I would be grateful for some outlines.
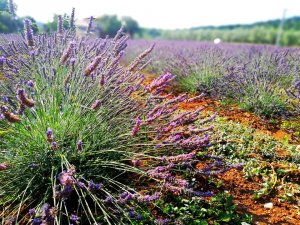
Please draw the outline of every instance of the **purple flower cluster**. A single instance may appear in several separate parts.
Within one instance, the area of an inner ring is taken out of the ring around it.
[[[175,76],[170,73],[167,73],[160,76],[152,81],[149,86],[146,86],[146,90],[147,89],[151,91],[156,91],[154,92],[158,93],[170,83],[170,81],[174,80],[175,78]]]

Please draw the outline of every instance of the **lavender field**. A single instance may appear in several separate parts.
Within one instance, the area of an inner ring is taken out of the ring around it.
[[[178,91],[186,91],[192,93],[203,93],[209,96],[223,100],[238,103],[240,107],[263,116],[271,117],[281,115],[297,113],[298,107],[293,104],[298,103],[299,99],[299,60],[300,52],[298,48],[280,48],[269,45],[231,44],[222,43],[217,45],[209,42],[185,41],[177,41],[157,40],[151,63],[147,68],[149,72],[158,74],[166,72],[170,72],[176,76],[176,81],[174,84]],[[134,54],[138,53],[140,48],[145,48],[150,45],[151,41],[137,40],[129,41],[128,53],[126,58],[129,60],[133,58]]]
[[[57,15],[56,31],[47,33],[35,33],[33,20],[27,17],[23,21],[23,27],[19,32],[0,35],[0,223],[4,225],[22,224],[43,225],[105,224],[162,225],[200,225],[299,224],[300,216],[299,202],[300,198],[300,75],[300,48],[286,48],[267,45],[234,44],[191,41],[145,40],[131,38],[126,26],[119,29],[114,36],[96,37],[93,28],[94,18],[90,17],[85,32],[77,28],[74,7],[69,16]],[[10,15],[15,16],[13,1],[8,1]]]

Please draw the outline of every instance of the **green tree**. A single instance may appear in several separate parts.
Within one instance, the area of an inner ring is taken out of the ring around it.
[[[118,19],[116,15],[104,15],[94,20],[96,32],[98,37],[105,37],[106,35],[110,35],[108,36],[112,37],[115,35],[122,25],[121,21],[119,20]]]
[[[122,17],[122,19],[121,20],[124,26],[127,33],[131,36],[133,36],[135,34],[139,34],[141,30],[140,29],[139,25],[137,21],[130,17],[126,16],[127,17]]]
[[[57,31],[57,26],[58,16],[59,15],[55,14],[52,21],[44,24],[43,27],[44,32],[48,33],[52,32]],[[63,27],[64,29],[68,29],[69,27],[69,21],[70,19],[68,15],[66,14],[64,14],[63,17]]]
[[[6,0],[0,0],[0,33],[11,33],[16,32],[22,28],[22,23],[21,19],[17,18],[16,16],[12,15],[8,12],[8,1]],[[16,4],[15,7],[16,9]]]

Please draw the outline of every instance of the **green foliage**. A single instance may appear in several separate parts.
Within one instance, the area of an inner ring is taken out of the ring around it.
[[[115,36],[122,24],[120,20],[119,21],[116,15],[104,15],[94,20],[96,32],[97,33],[99,37],[104,37],[107,35],[109,35],[111,37]]]
[[[249,28],[224,29],[210,29],[188,30],[178,30],[162,31],[161,38],[165,39],[178,40],[199,40],[212,41],[216,38],[220,38],[222,41],[227,42],[250,43],[269,44],[275,44],[278,31],[277,28],[258,26],[257,27]],[[300,42],[299,37],[300,33],[299,29],[295,30],[284,30],[281,40],[281,46],[299,46]]]
[[[176,224],[202,225],[215,224],[213,225],[228,224],[239,224],[242,222],[246,222],[250,223],[252,220],[251,216],[247,215],[242,215],[236,212],[236,206],[233,202],[233,198],[228,194],[222,193],[213,197],[209,200],[204,200],[200,198],[195,198],[187,199],[189,198],[170,197],[167,199],[158,203],[158,207],[162,209],[164,215],[168,218],[172,218]],[[210,221],[210,223],[207,222]]]
[[[5,11],[0,11],[0,32],[3,33],[12,33],[16,32],[21,29],[22,29],[23,25],[21,20],[20,19],[16,19],[14,16],[9,13]]]
[[[253,111],[260,115],[262,115],[268,117],[272,117],[275,115],[279,115],[286,111],[287,107],[288,109],[288,104],[286,100],[282,97],[262,88],[258,89],[254,89],[253,87],[249,87],[244,91],[245,95],[241,96],[241,100],[239,105],[244,109],[248,111]]]
[[[126,16],[127,17],[123,17],[122,16],[121,21],[124,26],[126,32],[131,36],[134,36],[132,35],[136,34],[138,35],[140,32],[140,28],[138,22],[133,19],[133,18]]]
[[[56,13],[53,17],[53,20],[50,22],[43,24],[43,28],[44,32],[49,33],[56,31],[57,31],[57,26],[58,16]],[[68,29],[69,27],[69,19],[70,19],[68,15],[66,14],[65,14],[62,16],[63,20],[63,27],[64,29]]]

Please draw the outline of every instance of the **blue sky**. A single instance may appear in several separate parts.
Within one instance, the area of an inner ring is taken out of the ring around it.
[[[153,27],[166,29],[185,28],[208,25],[218,25],[242,23],[250,23],[258,21],[273,19],[282,17],[283,10],[287,9],[286,16],[288,17],[296,15],[300,16],[300,0],[14,0],[18,7],[17,12],[19,16],[31,15],[36,19],[42,22],[50,21],[54,13],[61,14],[66,13],[70,13],[72,7],[76,7],[76,18],[79,19],[91,16],[97,16],[105,14],[116,14],[119,16],[130,16],[137,20],[142,27]]]

